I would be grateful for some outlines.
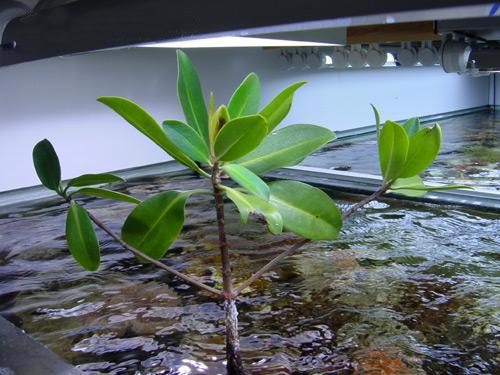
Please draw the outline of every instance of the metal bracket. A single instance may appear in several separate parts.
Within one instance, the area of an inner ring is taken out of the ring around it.
[[[13,19],[27,14],[31,12],[31,9],[25,4],[21,2],[13,0],[4,0],[0,5],[0,45],[2,49],[14,49],[16,44],[15,41],[10,41],[6,43],[3,42],[3,35],[4,31],[7,26]]]

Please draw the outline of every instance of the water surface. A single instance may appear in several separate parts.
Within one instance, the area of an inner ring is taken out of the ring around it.
[[[450,207],[441,207],[385,200],[373,203],[347,222],[338,240],[312,243],[300,253],[288,258],[245,293],[239,302],[242,348],[245,363],[256,374],[334,374],[369,373],[410,374],[493,374],[498,365],[500,246],[500,216]],[[140,265],[102,232],[98,232],[102,247],[102,262],[99,272],[84,272],[68,254],[64,238],[65,204],[38,205],[0,217],[0,313],[70,362],[93,374],[215,374],[224,372],[224,317],[222,305],[203,293],[151,265]],[[195,197],[189,201],[185,230],[164,261],[182,271],[199,276],[208,284],[219,287],[221,283],[214,217],[209,197]],[[292,235],[270,236],[257,221],[242,226],[234,209],[227,204],[227,226],[236,279],[241,280],[297,240]],[[200,179],[182,176],[144,180],[121,186],[121,190],[141,198],[165,189],[187,189],[199,186]],[[118,231],[132,205],[88,198],[83,201],[86,208]],[[343,209],[356,202],[357,197],[332,195]]]
[[[473,186],[476,190],[489,191],[500,191],[500,112],[487,110],[478,113],[450,118],[439,122],[442,129],[442,143],[440,153],[434,162],[421,176],[428,182],[444,183],[465,184]],[[342,142],[334,141],[304,160],[302,165],[339,170],[343,170],[380,175],[376,138],[374,134],[357,137]]]

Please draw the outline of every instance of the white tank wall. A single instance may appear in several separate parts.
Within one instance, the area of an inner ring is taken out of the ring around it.
[[[0,191],[39,184],[32,166],[31,149],[37,141],[48,137],[60,155],[64,178],[70,178],[83,173],[93,173],[134,167],[169,160],[165,154],[117,116],[95,100],[98,96],[109,95],[124,96],[137,102],[149,111],[158,121],[169,118],[182,118],[176,95],[176,72],[175,51],[167,49],[128,49],[51,59],[0,68]],[[443,73],[440,68],[394,68],[335,71],[331,70],[280,70],[276,53],[257,49],[227,49],[223,50],[188,50],[189,54],[198,68],[206,91],[213,90],[216,94],[216,103],[225,102],[246,73],[253,70],[261,77],[263,84],[263,102],[267,101],[287,85],[301,79],[310,82],[298,91],[294,105],[285,123],[312,123],[326,126],[334,130],[341,130],[373,124],[373,118],[369,103],[373,103],[380,109],[383,118],[399,119],[416,115],[427,115],[474,107],[488,104],[488,77],[473,78]]]

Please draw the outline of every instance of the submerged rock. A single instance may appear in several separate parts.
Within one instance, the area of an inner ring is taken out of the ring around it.
[[[354,375],[424,375],[426,372],[417,367],[420,363],[419,359],[412,357],[405,356],[398,348],[385,348],[387,349],[377,350],[378,349],[363,351],[359,351],[354,354]],[[407,364],[411,362],[411,366]]]

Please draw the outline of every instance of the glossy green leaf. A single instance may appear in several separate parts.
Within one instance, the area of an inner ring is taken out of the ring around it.
[[[175,240],[179,234],[183,226],[184,220],[184,210],[187,199],[192,192],[186,192],[168,191],[153,196],[143,201],[134,208],[127,218],[122,228],[122,239],[129,244],[149,256],[155,259],[159,259],[165,254],[169,247]]]
[[[414,117],[409,119],[405,121],[402,125],[406,132],[409,137],[411,137],[420,130],[420,121],[418,118]]]
[[[229,101],[228,106],[229,115],[232,118],[256,114],[258,112],[260,103],[260,82],[258,76],[254,73],[250,73],[242,82],[235,91]]]
[[[229,114],[226,105],[221,105],[214,113],[209,120],[209,143],[211,148],[215,142],[215,138],[216,138],[220,130],[229,120]]]
[[[388,192],[394,193],[408,197],[416,198],[421,197],[427,194],[428,192],[427,190],[415,189],[410,189],[412,188],[405,189],[401,188],[396,190],[391,190]]]
[[[89,271],[95,271],[98,269],[100,262],[100,255],[99,244],[93,227],[90,219],[86,211],[73,201],[72,201],[68,210],[66,224],[66,237],[69,249],[72,255],[79,264],[85,269]]]
[[[441,141],[441,130],[438,124],[437,124],[431,128],[424,128],[420,130],[409,139],[409,147],[405,165],[399,177],[409,177],[417,175],[425,170],[434,160],[439,152]]]
[[[248,220],[249,214],[254,213],[263,216],[268,226],[269,231],[274,234],[278,234],[282,232],[283,226],[283,221],[278,209],[268,202],[256,196],[248,195],[231,188],[225,187],[228,198],[236,205],[239,211],[242,222],[246,224]]]
[[[195,161],[208,163],[209,159],[209,153],[208,146],[198,133],[193,128],[182,122],[175,120],[167,120],[163,122],[163,128],[169,139],[181,150],[188,156]]]
[[[277,208],[281,215],[283,220],[284,229],[295,233],[305,238],[313,240],[332,240],[337,238],[342,225],[342,219],[341,214],[334,202],[328,195],[318,188],[296,181],[276,181],[269,185],[271,191],[270,202]]]
[[[236,164],[225,164],[222,168],[230,178],[241,186],[247,189],[250,193],[263,199],[267,201],[269,198],[269,188],[265,182],[251,171],[243,166]]]
[[[82,194],[97,197],[130,203],[138,204],[142,202],[138,199],[133,197],[122,193],[109,190],[101,188],[93,188],[89,187],[87,188],[83,188],[76,191],[71,194],[71,196],[78,194]]]
[[[427,190],[420,188],[425,187],[423,182],[419,176],[415,176],[407,178],[398,178],[391,184],[391,188],[390,192],[399,194],[410,197],[420,197],[426,194]]]
[[[219,132],[215,140],[214,149],[216,160],[229,161],[234,160],[242,157],[257,147],[267,135],[267,124],[265,118],[259,115],[252,115],[233,119],[226,123]]]
[[[67,184],[67,188],[72,187],[90,186],[91,185],[110,183],[117,182],[123,182],[124,180],[120,177],[112,174],[106,173],[100,174],[85,174],[75,178],[71,179]]]
[[[177,88],[179,101],[183,110],[187,124],[193,128],[198,133],[199,133],[206,142],[208,141],[208,114],[204,100],[200,81],[195,68],[186,54],[182,50],[177,50],[178,75]]]
[[[167,137],[164,131],[148,113],[135,103],[127,99],[118,97],[103,97],[96,99],[100,102],[106,105],[122,117],[129,123],[159,146],[177,161],[199,172],[200,172],[200,168],[188,157],[181,152]]]
[[[384,177],[384,181],[390,181],[399,177],[405,165],[408,152],[409,139],[405,131],[401,125],[391,121],[386,121],[380,133],[380,136],[378,141],[379,159],[382,175]]]
[[[49,189],[56,191],[60,190],[59,189],[61,178],[61,171],[58,157],[51,143],[46,138],[35,145],[33,151],[33,160],[35,169],[38,176],[43,185]]]
[[[324,145],[336,138],[335,134],[329,129],[313,125],[299,124],[285,127],[274,132],[268,135],[258,147],[238,161],[239,164],[251,170],[255,173],[260,175],[278,168],[296,165],[301,162],[304,158]]]
[[[215,97],[213,92],[210,92],[209,98],[208,113],[208,121],[210,121],[210,117],[212,116],[215,111]]]
[[[301,81],[293,84],[286,88],[280,93],[268,104],[259,112],[267,120],[268,126],[268,133],[272,131],[287,115],[291,107],[294,93],[300,87],[306,83],[305,81]]]
[[[430,191],[450,190],[463,189],[474,189],[472,186],[456,184],[449,184],[447,185],[437,186],[433,186],[425,185],[425,190]]]
[[[465,185],[454,185],[454,184],[438,186],[431,186],[425,185],[421,178],[418,176],[414,176],[406,178],[398,178],[391,186],[390,192],[399,194],[404,195],[410,197],[420,197],[425,195],[429,191],[443,190],[466,189],[471,189],[472,187]]]
[[[381,123],[380,122],[380,116],[379,112],[376,107],[372,104],[370,104],[374,113],[375,118],[376,122],[376,131],[377,139],[380,135],[380,127]]]

